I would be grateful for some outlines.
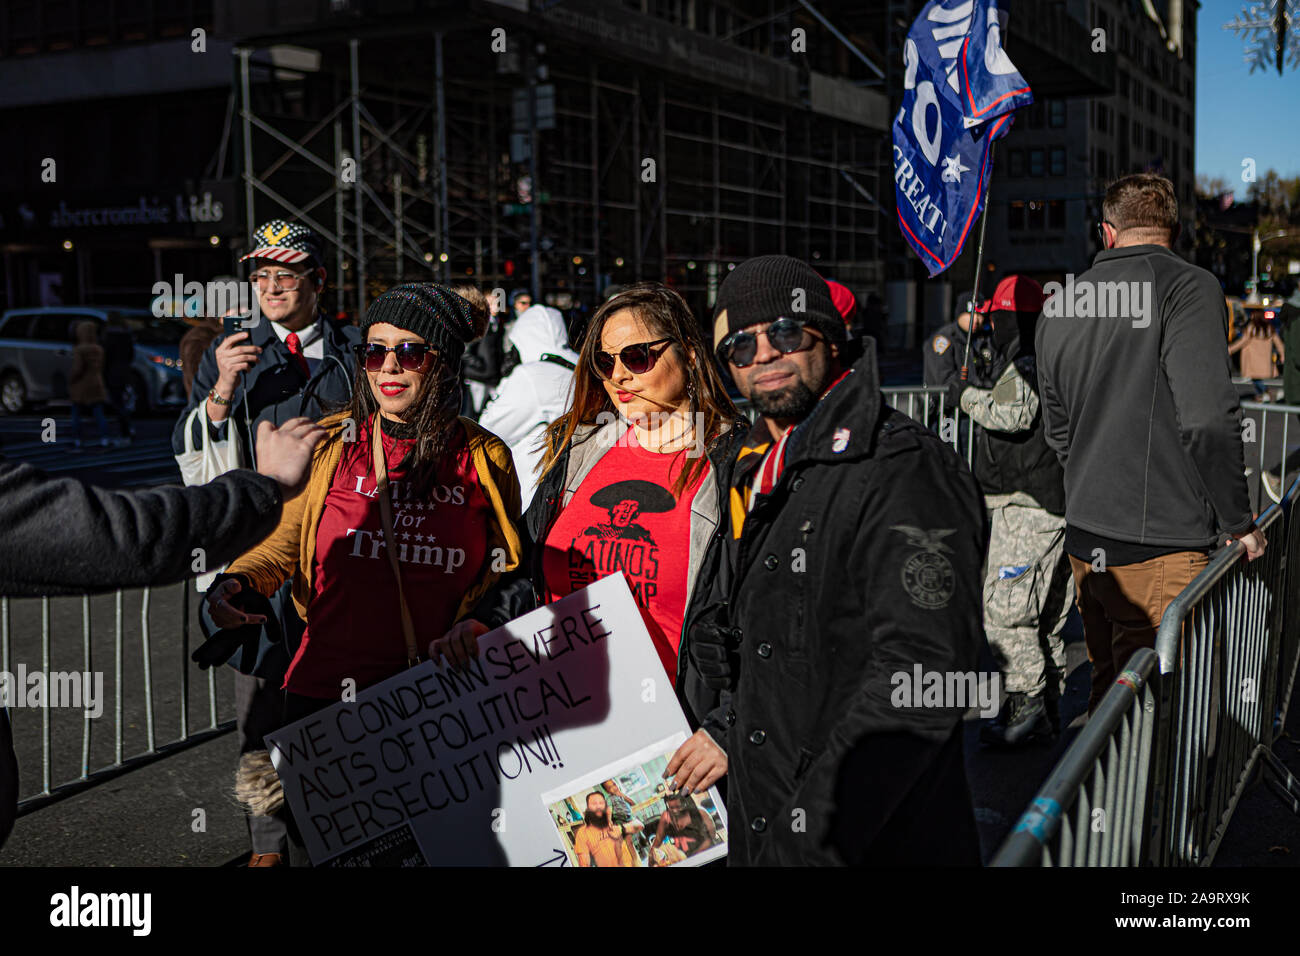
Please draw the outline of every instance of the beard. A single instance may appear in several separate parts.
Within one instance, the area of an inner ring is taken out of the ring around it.
[[[774,419],[786,419],[801,420],[813,409],[819,397],[802,381],[796,382],[778,391],[756,394],[751,399],[752,404],[762,416]]]
[[[608,827],[608,815],[607,811],[598,814],[589,810],[584,812],[584,824],[595,827],[598,829],[604,829]]]

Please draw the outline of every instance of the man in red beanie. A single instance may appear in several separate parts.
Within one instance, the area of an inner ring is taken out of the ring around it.
[[[1064,689],[1066,666],[1062,633],[1073,596],[1073,577],[1064,551],[1065,509],[1062,467],[1044,438],[1034,355],[1034,329],[1044,298],[1041,286],[1029,277],[1013,275],[1001,280],[992,297],[979,308],[990,327],[996,359],[983,388],[956,381],[950,387],[950,398],[980,427],[974,468],[992,522],[984,589],[985,628],[989,644],[1003,675],[1004,703],[998,715],[981,728],[980,738],[987,745],[1014,748],[1039,740],[1050,741],[1060,731],[1057,702]]]

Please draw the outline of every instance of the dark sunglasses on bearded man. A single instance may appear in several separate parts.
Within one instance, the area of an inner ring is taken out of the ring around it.
[[[746,368],[754,362],[758,349],[758,335],[765,335],[770,345],[783,355],[804,350],[812,345],[811,330],[806,327],[806,320],[798,318],[780,317],[759,332],[740,331],[734,332],[724,338],[717,348],[718,359],[724,365],[728,363],[737,368]]]

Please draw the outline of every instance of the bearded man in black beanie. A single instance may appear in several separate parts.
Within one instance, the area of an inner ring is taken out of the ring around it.
[[[872,341],[865,340],[856,359],[826,284],[809,265],[786,256],[770,255],[745,261],[728,276],[718,293],[713,338],[720,362],[760,415],[737,459],[730,495],[729,551],[713,586],[710,611],[686,638],[692,660],[712,686],[731,694],[728,738],[729,865],[980,864],[979,844],[964,770],[961,723],[965,708],[976,705],[974,667],[982,633],[981,572],[986,540],[982,499],[965,463],[934,434],[882,402]]]

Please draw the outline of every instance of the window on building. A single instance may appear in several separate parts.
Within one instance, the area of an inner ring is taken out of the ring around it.
[[[1030,177],[1040,177],[1044,175],[1045,169],[1045,151],[1039,147],[1028,151],[1028,169]]]
[[[1130,95],[1130,78],[1127,73],[1121,72],[1119,76],[1119,95],[1125,99],[1128,99]]]
[[[1025,176],[1025,160],[1024,151],[1020,149],[1011,149],[1009,152],[1009,164],[1008,171],[1010,176],[1014,178],[1019,178]]]
[[[1025,203],[1022,201],[1012,201],[1008,203],[1008,211],[1007,226],[1010,231],[1019,231],[1024,229],[1025,217]]]
[[[1161,97],[1161,109],[1162,119],[1167,122],[1169,121],[1170,113],[1170,104],[1168,99],[1164,97]]]
[[[1156,149],[1157,141],[1156,134],[1154,129],[1148,129],[1146,133],[1146,149],[1153,155]]]
[[[1051,100],[1048,107],[1049,115],[1049,125],[1053,128],[1063,128],[1066,124],[1066,103],[1062,100]]]
[[[1154,89],[1149,89],[1147,92],[1147,111],[1151,118],[1154,119],[1156,114],[1156,105],[1157,95]]]
[[[1132,142],[1140,147],[1142,139],[1143,126],[1135,119],[1132,126]]]
[[[1029,201],[1026,207],[1026,227],[1027,231],[1036,232],[1044,231],[1046,218],[1045,213],[1045,207],[1046,203],[1042,201]]]
[[[1059,230],[1065,228],[1065,213],[1063,200],[1050,200],[1047,204],[1047,224],[1049,229]]]
[[[1066,150],[1062,147],[1054,147],[1050,149],[1049,164],[1050,176],[1064,176],[1066,173]]]
[[[111,6],[99,0],[81,0],[78,12],[78,24],[82,34],[82,42],[87,46],[95,46],[110,43],[112,31]]]

